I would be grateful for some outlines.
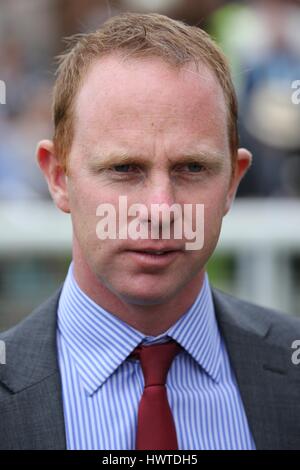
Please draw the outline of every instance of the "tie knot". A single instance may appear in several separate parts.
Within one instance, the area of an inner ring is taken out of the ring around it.
[[[138,346],[130,356],[138,357],[141,363],[145,383],[145,387],[156,385],[165,385],[168,372],[175,355],[179,352],[181,348],[179,344],[172,340],[169,343],[155,344],[148,346]]]

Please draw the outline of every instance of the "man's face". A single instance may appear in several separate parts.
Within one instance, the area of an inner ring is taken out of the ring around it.
[[[94,62],[88,72],[76,99],[75,114],[74,138],[68,160],[69,173],[66,190],[74,231],[74,250],[103,284],[120,298],[128,302],[144,304],[161,303],[185,289],[188,295],[190,284],[199,280],[205,266],[217,243],[223,216],[228,210],[239,180],[246,167],[246,163],[238,169],[236,176],[230,184],[232,167],[229,145],[226,106],[222,90],[212,72],[203,65],[198,73],[192,64],[176,70],[157,58],[140,60],[131,59],[124,62],[120,56],[110,56]],[[99,218],[96,214],[97,207],[103,203],[110,203],[118,210],[120,196],[126,196],[128,205],[136,203],[144,204],[151,214],[151,204],[204,204],[204,247],[199,250],[185,250],[185,240],[153,240],[111,239],[101,240],[97,237],[96,228]],[[176,248],[175,252],[165,255],[136,254],[137,250],[154,249],[163,245],[164,249]],[[189,157],[199,158],[199,164]],[[129,159],[120,158],[126,154]]]

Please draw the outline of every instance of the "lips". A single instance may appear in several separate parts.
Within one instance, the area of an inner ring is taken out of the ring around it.
[[[175,248],[169,246],[159,247],[143,248],[127,249],[125,253],[127,254],[129,260],[134,263],[135,267],[139,266],[143,270],[151,270],[148,272],[156,272],[169,266],[183,253],[182,249],[177,247]]]
[[[161,258],[174,254],[172,253],[180,252],[177,250],[159,251],[148,251],[134,250],[130,250],[131,253],[134,253],[138,255],[142,255],[154,257],[163,257]]]
[[[149,255],[154,255],[161,256],[172,253],[180,250],[167,250],[163,251],[145,250],[129,250],[137,253]]]
[[[138,247],[128,248],[127,251],[131,251],[144,253],[161,255],[169,252],[178,251],[183,251],[183,248],[178,246],[168,246],[156,245],[158,246],[144,247]]]
[[[174,250],[157,251],[150,250],[145,250],[147,251],[142,251],[142,252],[147,254],[162,255],[169,252],[174,251]]]

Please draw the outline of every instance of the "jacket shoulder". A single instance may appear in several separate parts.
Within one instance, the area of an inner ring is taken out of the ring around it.
[[[45,328],[45,324],[49,323],[54,318],[47,318],[47,313],[56,310],[58,302],[62,287],[62,284],[52,295],[39,305],[21,321],[12,327],[4,331],[0,332],[0,339],[4,341],[8,341],[17,338],[21,337],[25,334],[31,332],[31,335],[38,330]]]
[[[5,364],[0,366],[0,384],[6,388],[0,388],[0,402],[2,393],[5,398],[7,390],[18,392],[25,389],[57,371],[56,336],[57,308],[62,285],[53,293],[53,295],[40,305],[30,314],[23,320],[15,326],[1,333],[0,338],[5,344],[5,353],[6,359]]]
[[[290,344],[296,339],[300,339],[300,318],[296,316],[261,306],[251,302],[240,299],[213,287],[212,292],[217,316],[222,323],[227,323],[234,327],[242,328],[250,333],[263,333],[271,342],[280,346]]]

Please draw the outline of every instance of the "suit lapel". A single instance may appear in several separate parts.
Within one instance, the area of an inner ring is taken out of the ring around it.
[[[284,341],[278,342],[278,333],[275,343],[271,338],[272,321],[262,310],[213,289],[213,297],[218,324],[226,345],[249,423],[257,449],[300,449],[300,414],[299,397],[300,383],[296,368],[291,367],[291,351]],[[0,408],[0,428],[1,432],[0,449],[66,449],[66,441],[62,399],[62,390],[57,358],[56,341],[56,313],[61,287],[56,293],[20,324],[0,337],[6,342],[6,354],[7,364],[0,367],[0,381],[2,385]]]
[[[60,295],[61,286],[50,299],[49,299],[19,325],[6,333],[4,340],[6,344],[6,365],[0,368],[0,380],[10,394],[8,399],[1,401],[0,410],[4,432],[1,438],[1,448],[6,449],[14,448],[23,449],[66,449],[66,443],[62,399],[62,390],[57,358],[56,341],[56,316],[58,300]]]
[[[245,409],[249,424],[257,449],[281,449],[296,448],[300,446],[299,430],[295,420],[295,437],[292,432],[293,422],[286,414],[291,408],[291,400],[296,399],[295,393],[296,387],[291,388],[288,379],[288,369],[287,365],[291,362],[288,350],[267,342],[267,338],[272,325],[260,311],[256,318],[246,312],[240,312],[243,306],[247,305],[214,289],[213,296],[218,324],[226,345]]]
[[[1,441],[0,448],[7,450],[13,449],[16,450],[61,450],[66,449],[66,445],[63,414],[61,398],[59,373],[56,372],[41,382],[13,395],[11,399],[5,403],[0,405],[0,415],[6,419],[3,425],[5,428],[5,434],[1,433]]]

